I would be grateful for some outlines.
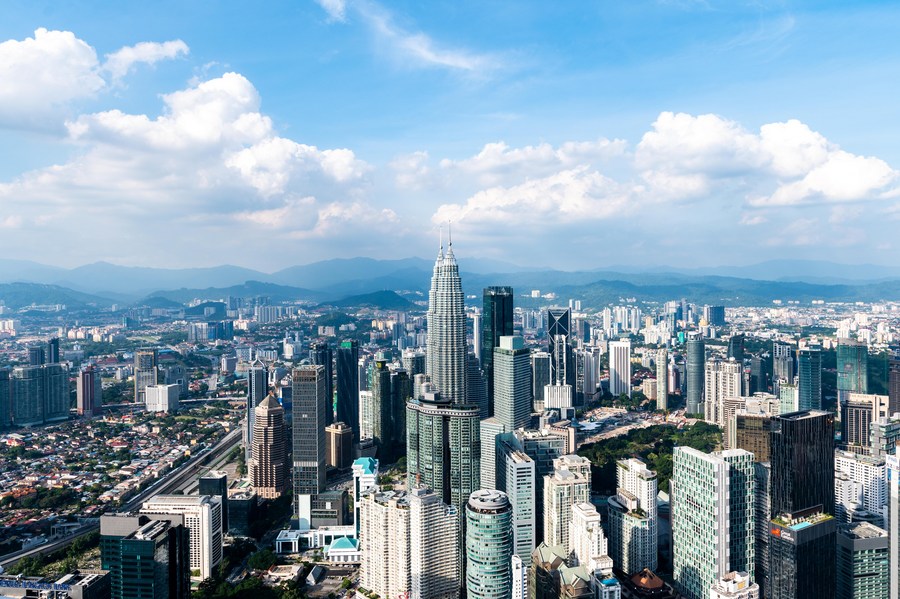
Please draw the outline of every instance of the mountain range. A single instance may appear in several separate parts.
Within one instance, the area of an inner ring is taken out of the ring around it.
[[[404,305],[400,298],[375,293],[394,289],[411,302],[426,299],[434,261],[414,257],[392,260],[361,258],[327,260],[266,273],[232,265],[202,268],[172,269],[118,266],[104,261],[68,269],[19,260],[0,260],[0,299],[13,309],[31,304],[64,303],[72,307],[113,304],[159,306],[164,303],[184,304],[195,298],[210,299],[264,295],[276,301],[300,300],[346,306],[348,296],[376,305],[382,300],[395,307]],[[683,297],[702,303],[765,305],[775,299],[853,301],[900,299],[900,267],[840,264],[822,261],[777,260],[752,265],[711,268],[683,268],[665,267],[639,268],[622,266],[570,271],[524,267],[504,262],[466,258],[459,261],[466,294],[478,297],[482,288],[491,285],[510,285],[516,289],[520,306],[547,302],[528,298],[532,289],[555,293],[562,299],[579,298],[593,306],[631,297],[657,301]]]

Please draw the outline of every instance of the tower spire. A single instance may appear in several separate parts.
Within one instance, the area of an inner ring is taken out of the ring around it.
[[[452,221],[448,220],[448,247],[452,247]]]

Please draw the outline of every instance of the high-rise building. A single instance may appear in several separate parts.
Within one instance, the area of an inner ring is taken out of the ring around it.
[[[729,339],[727,349],[727,359],[733,359],[742,364],[745,356],[745,349],[744,345],[745,341],[745,335],[741,333],[742,334],[733,334]]]
[[[409,501],[406,493],[393,491],[382,492],[376,487],[362,494],[360,499],[359,518],[359,548],[362,556],[359,583],[360,587],[381,597],[404,597],[411,591],[412,583],[410,568],[410,516]],[[452,555],[453,548],[448,548]]]
[[[609,555],[608,544],[601,522],[601,517],[594,505],[590,503],[578,503],[573,506],[572,513],[570,536],[570,562],[574,565],[584,566],[590,573],[599,570],[612,570],[613,562]]]
[[[501,440],[499,446],[499,452],[505,467],[505,475],[502,480],[504,491],[508,496],[513,512],[512,518],[513,528],[513,553],[524,559],[531,554],[535,546],[536,532],[536,521],[535,488],[537,483],[535,465],[534,461],[523,452],[517,449],[508,440]]]
[[[471,599],[506,599],[510,597],[512,582],[513,535],[512,524],[512,508],[506,494],[495,490],[480,490],[471,494],[465,508],[466,526],[466,584],[467,596]]]
[[[359,355],[358,342],[354,340],[343,340],[338,347],[336,357],[337,393],[337,420],[345,423],[352,429],[353,443],[358,443],[360,438],[359,407],[359,373],[358,369]]]
[[[100,526],[100,552],[101,568],[109,572],[110,580],[110,592],[107,596],[113,599],[189,599],[191,594],[190,573],[190,550],[189,531],[184,527],[182,516],[169,516],[164,519],[124,514],[102,515]]]
[[[410,377],[413,378],[418,374],[426,374],[426,356],[423,351],[412,349],[405,349],[402,355],[401,360],[404,369],[406,369]]]
[[[13,419],[11,397],[10,370],[6,369],[0,369],[0,430],[4,430],[8,428],[12,425]]]
[[[312,523],[312,504],[313,496],[324,491],[326,472],[325,415],[328,404],[325,367],[318,365],[302,365],[292,371],[292,395],[293,485],[295,508],[301,530],[308,530]]]
[[[704,382],[705,396],[704,406],[705,420],[710,423],[715,424],[723,428],[727,426],[726,401],[731,398],[742,397],[742,365],[732,359],[727,361],[716,358],[712,358],[706,361]]]
[[[514,335],[513,320],[513,289],[509,287],[488,287],[483,290],[483,307],[481,315],[481,366],[487,381],[489,411],[487,416],[493,416],[495,412],[494,386],[495,382],[493,374],[494,349],[500,346],[501,337]]]
[[[585,458],[575,455],[566,455],[554,460],[554,472],[544,477],[543,483],[544,489],[544,542],[550,545],[560,545],[569,548],[569,540],[572,506],[579,503],[590,502],[590,462]]]
[[[637,458],[617,461],[617,493],[608,499],[608,520],[610,547],[609,553],[617,567],[627,574],[632,575],[646,568],[654,572],[658,567],[657,556],[658,537],[657,526],[657,474],[646,467],[645,463]]]
[[[689,338],[686,345],[687,360],[686,361],[687,375],[686,412],[689,414],[701,414],[704,412],[703,399],[703,392],[705,361],[705,346],[703,340],[698,337]]]
[[[145,390],[148,385],[156,385],[158,382],[158,352],[156,348],[137,349],[134,355],[134,399],[135,403],[140,405],[145,404],[146,400],[145,395]]]
[[[544,539],[544,507],[545,503],[544,488],[544,478],[554,472],[554,462],[558,458],[569,453],[566,439],[560,436],[550,434],[546,429],[541,431],[518,430],[513,434],[504,434],[504,440],[509,442],[532,459],[535,465],[535,495],[534,499],[536,508],[535,513],[535,544],[539,544]]]
[[[733,449],[743,449],[752,453],[757,462],[769,462],[770,458],[771,432],[774,428],[774,415],[767,413],[752,413],[747,410],[738,410],[733,417],[733,435],[728,435],[733,440],[727,447]]]
[[[888,521],[889,553],[889,599],[900,599],[900,453],[895,452],[885,456],[887,471],[888,499]]]
[[[490,410],[488,384],[485,374],[482,369],[478,359],[473,351],[468,351],[467,356],[467,389],[466,394],[468,402],[479,407],[481,419],[487,419]]]
[[[773,341],[773,351],[772,356],[773,380],[777,382],[782,381],[790,383],[794,380],[795,372],[794,355],[793,346],[787,343],[776,341]]]
[[[427,317],[428,329],[426,360],[426,372],[432,383],[440,392],[441,396],[453,404],[466,404],[467,345],[466,332],[466,321],[463,291],[457,262],[454,255],[451,241],[445,254],[441,246],[434,267],[429,296],[429,304]]]
[[[481,450],[480,463],[480,486],[484,488],[495,488],[499,486],[497,479],[497,471],[501,463],[498,458],[498,444],[500,436],[509,430],[495,417],[480,420],[480,446]]]
[[[360,521],[360,505],[362,494],[377,486],[378,474],[378,461],[370,457],[363,457],[355,460],[352,466],[353,487],[352,494],[354,509],[354,520],[357,538],[359,537]]]
[[[180,515],[189,534],[190,546],[190,566],[192,571],[199,571],[199,579],[206,579],[213,575],[215,567],[222,561],[223,555],[222,502],[220,497],[214,496],[158,495],[143,503],[141,514],[154,515]]]
[[[22,366],[14,368],[9,373],[9,414],[5,419],[15,426],[30,426],[65,420],[69,417],[70,397],[68,382],[68,368],[61,364],[45,364],[37,366]]]
[[[872,442],[872,423],[889,417],[889,396],[848,392],[844,393],[844,398],[840,405],[841,412],[842,440],[843,444],[849,447],[856,447],[869,448]]]
[[[157,412],[172,413],[177,412],[179,408],[180,386],[175,384],[171,385],[155,384],[146,386],[144,391],[145,401],[145,407],[148,412]]]
[[[820,347],[809,347],[804,349],[800,349],[798,353],[798,410],[822,410],[822,353]]]
[[[836,537],[836,548],[835,599],[885,599],[889,597],[889,539],[886,531],[866,522],[838,525]]]
[[[315,341],[310,345],[309,357],[310,363],[314,365],[322,365],[325,369],[326,395],[328,399],[325,414],[325,425],[331,424],[334,420],[334,395],[333,362],[333,353],[326,341]]]
[[[708,305],[703,307],[703,313],[702,311],[703,319],[711,326],[724,326],[726,323],[725,310],[724,306],[710,306]]]
[[[48,340],[46,358],[46,363],[51,364],[55,364],[60,362],[60,341],[58,337],[53,337]]]
[[[410,490],[408,497],[410,516],[409,536],[410,544],[410,597],[425,599],[454,599],[459,597],[461,582],[459,578],[459,547],[458,543],[460,523],[457,509],[444,503],[438,495],[429,489],[419,487]]]
[[[657,351],[655,368],[656,372],[657,397],[656,404],[658,410],[668,410],[668,395],[669,391],[668,384],[668,351],[664,348]]]
[[[405,437],[406,401],[412,397],[412,383],[405,369],[388,365],[386,354],[378,353],[370,377],[370,388],[372,395],[373,437],[380,461],[384,463],[394,463],[403,453],[403,447],[406,441]]]
[[[212,470],[198,477],[198,494],[219,497],[222,503],[222,526],[223,532],[227,532],[229,528],[228,513],[228,485],[227,472]]]
[[[246,424],[244,432],[245,462],[249,464],[252,457],[253,435],[255,428],[254,422],[255,414],[255,407],[259,405],[268,395],[268,370],[265,365],[261,360],[256,360],[250,366],[247,373],[247,384],[248,382],[246,413]]]
[[[609,350],[609,389],[611,394],[616,397],[624,394],[631,398],[631,344],[629,340],[621,340],[619,341],[613,341],[608,344]]]
[[[866,394],[868,390],[867,368],[868,360],[868,348],[866,344],[850,339],[840,338],[838,342],[836,354],[837,364],[837,380],[838,406],[843,405],[849,398],[849,393],[859,393]]]
[[[498,340],[498,346],[494,349],[493,364],[494,382],[493,387],[494,415],[508,432],[528,425],[531,413],[531,368],[529,351],[524,345],[522,337],[502,336]]]
[[[40,366],[46,364],[46,357],[45,348],[40,346],[36,346],[28,348],[28,362],[29,366]]]
[[[540,351],[531,353],[532,367],[532,399],[533,403],[541,402],[541,406],[534,406],[533,410],[538,411],[542,411],[538,408],[543,408],[544,388],[551,383],[550,372],[550,354],[547,352]]]
[[[340,470],[345,470],[351,467],[353,455],[353,431],[348,425],[342,422],[336,422],[326,427],[326,442],[327,446],[326,459],[326,463],[328,467]]]
[[[90,417],[102,415],[102,389],[101,372],[95,365],[87,365],[79,374],[76,380],[76,399],[77,411],[80,416],[85,416]]]
[[[871,444],[870,451],[873,456],[878,457],[882,457],[894,453],[898,445],[900,445],[900,418],[892,418],[880,418],[871,424]]]
[[[752,572],[754,565],[754,540],[755,485],[753,455],[743,450],[728,450],[709,454],[687,447],[676,447],[673,452],[672,509],[673,576],[679,591],[689,598],[698,599],[708,597],[710,590],[716,582],[731,571]]]
[[[887,517],[886,509],[888,501],[885,458],[881,456],[872,456],[845,451],[835,450],[834,455],[835,483],[835,515],[840,522],[849,523],[865,517],[881,528],[886,527]]]
[[[287,471],[284,414],[284,409],[271,394],[255,408],[255,420],[251,460],[249,464],[249,479],[255,493],[260,497],[267,499],[273,499],[281,496],[285,489]]]
[[[775,426],[772,432],[771,456],[772,472],[771,504],[772,515],[800,513],[817,507],[827,514],[834,514],[834,459],[833,454],[834,418],[831,413],[819,411],[801,411],[781,415],[775,418]]]
[[[547,326],[550,360],[550,384],[557,385],[568,385],[574,389],[576,381],[576,376],[573,350],[571,342],[571,311],[567,308],[550,308],[547,312],[548,328]]]
[[[889,404],[889,411],[892,417],[896,413],[900,412],[900,360],[892,358],[889,362],[888,384]]]
[[[765,596],[769,599],[799,599],[809,597],[832,599],[835,595],[835,568],[836,542],[835,538],[836,520],[830,515],[820,512],[807,515],[784,514],[773,519],[769,524],[770,534],[768,547],[769,555],[769,565]]]

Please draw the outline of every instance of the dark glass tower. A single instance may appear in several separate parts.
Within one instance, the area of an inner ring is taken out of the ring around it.
[[[576,378],[576,371],[573,350],[570,342],[571,326],[571,311],[567,308],[549,308],[548,313],[548,348],[551,358],[551,384],[561,385],[568,384],[575,390]]]
[[[60,362],[60,342],[58,337],[54,337],[48,340],[47,354],[46,357],[47,363],[54,364]]]
[[[822,410],[822,353],[820,348],[815,347],[798,350],[799,399],[798,406],[800,410]]]
[[[481,365],[487,382],[488,416],[494,416],[493,367],[493,349],[499,346],[499,339],[503,336],[510,336],[514,335],[513,318],[513,288],[506,286],[492,286],[483,289],[483,304],[481,329],[482,333],[481,344]]]
[[[772,473],[771,502],[772,514],[789,513],[799,513],[816,508],[828,514],[834,514],[834,417],[830,412],[816,411],[799,411],[781,415],[775,418],[772,435],[771,454]]]
[[[868,347],[863,343],[847,339],[840,339],[837,348],[837,383],[838,403],[839,407],[848,401],[850,393],[868,393],[868,382],[867,378],[868,368]]]
[[[727,350],[727,358],[733,358],[738,362],[743,362],[745,351],[744,345],[745,341],[745,334],[733,334],[729,340]]]
[[[302,365],[292,371],[292,388],[293,478],[295,512],[299,518],[300,529],[309,530],[312,518],[312,501],[314,496],[325,490],[326,474],[326,458],[325,417],[326,407],[330,404],[326,394],[325,367],[317,365]]]
[[[403,454],[406,441],[406,403],[412,396],[412,384],[406,370],[402,368],[389,368],[386,360],[383,354],[379,354],[376,358],[371,374],[370,387],[372,394],[373,436],[379,459],[383,464],[392,464]]]
[[[891,359],[889,363],[889,387],[888,391],[889,397],[889,413],[893,414],[900,411],[900,360],[895,359]]]
[[[686,362],[686,410],[688,414],[699,414],[703,412],[703,395],[705,360],[705,344],[701,338],[692,338],[687,341],[686,346],[687,357]]]
[[[315,365],[320,365],[325,367],[325,371],[326,391],[328,399],[328,405],[325,416],[326,420],[325,425],[331,424],[334,420],[334,405],[333,360],[333,355],[332,351],[326,342],[318,341],[311,344],[309,355],[310,362]]]
[[[353,340],[343,340],[337,350],[336,360],[337,380],[337,420],[345,423],[352,428],[354,443],[358,443],[360,437],[359,422],[359,371],[358,367],[359,357],[358,341]]]

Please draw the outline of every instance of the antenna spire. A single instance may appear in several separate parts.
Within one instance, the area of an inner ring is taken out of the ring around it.
[[[452,226],[452,221],[448,220],[448,246],[452,248],[452,229],[451,224]]]

